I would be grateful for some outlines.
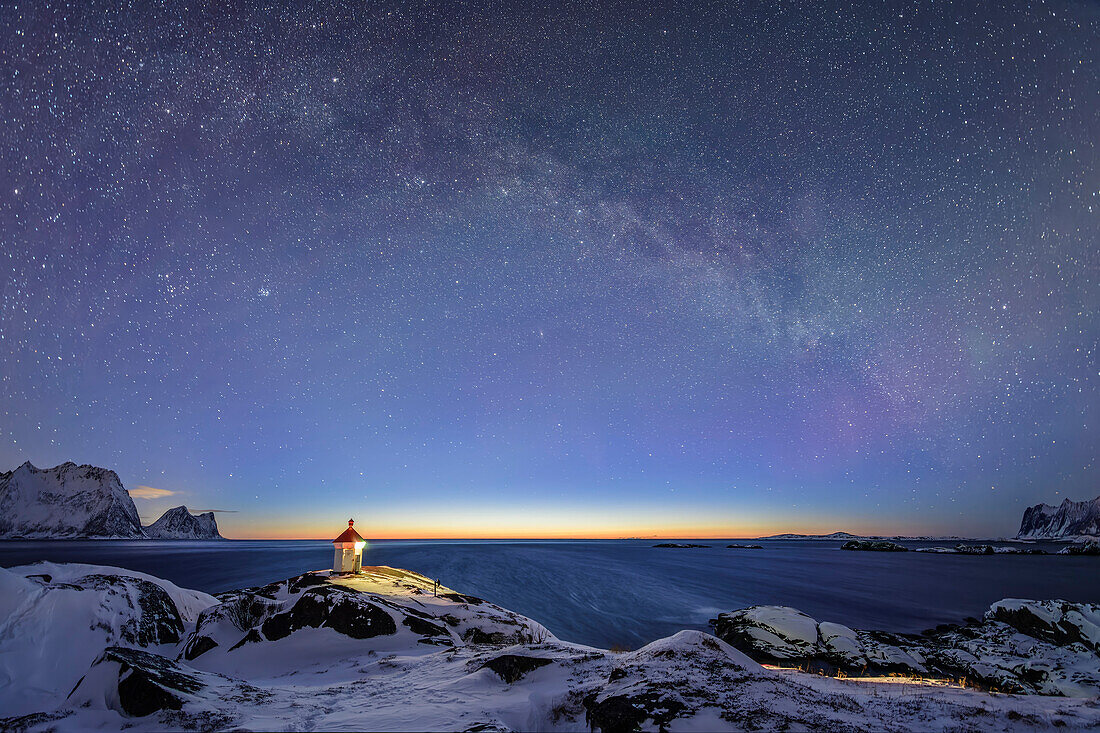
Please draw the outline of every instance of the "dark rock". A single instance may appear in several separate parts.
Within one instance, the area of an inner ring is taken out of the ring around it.
[[[182,706],[182,700],[153,682],[144,675],[131,674],[120,680],[118,684],[119,702],[123,709],[128,715],[136,717],[143,717],[164,709],[179,710]]]
[[[443,593],[439,596],[460,603],[466,603],[474,605],[479,605],[484,603],[483,599],[468,595],[457,593]]]
[[[264,639],[256,629],[250,629],[244,637],[238,642],[234,646],[230,647],[229,651],[235,650],[246,644],[253,643],[261,643]]]
[[[73,711],[64,711],[62,712],[38,712],[16,717],[0,718],[0,731],[7,733],[26,733],[33,730],[42,730],[49,731],[56,730],[57,726],[47,726],[48,723],[63,719],[71,715]]]
[[[273,615],[264,621],[261,628],[265,637],[270,640],[277,640],[288,636],[292,631],[307,627],[319,627],[324,622],[328,606],[325,599],[312,592],[301,595],[289,611]]]
[[[29,579],[35,579],[47,584],[52,581],[52,576],[48,574],[33,574],[25,576]]]
[[[151,653],[117,647],[108,647],[98,662],[119,662],[118,698],[123,711],[130,716],[143,717],[163,709],[179,710],[184,702],[181,696],[199,691],[204,686],[196,678],[183,672],[176,664],[165,658]]]
[[[75,580],[82,587],[89,587],[124,597],[127,605],[135,598],[137,607],[134,614],[123,622],[120,629],[122,639],[137,646],[147,646],[157,644],[178,643],[184,630],[183,622],[174,603],[165,590],[158,585],[146,580],[129,576],[93,574]]]
[[[754,607],[721,614],[711,622],[717,636],[761,663],[775,663],[830,674],[840,671],[853,676],[908,675],[965,681],[987,690],[1003,693],[1061,695],[1082,685],[1100,690],[1100,662],[1092,619],[1100,606],[1062,601],[1011,600],[993,604],[983,620],[968,619],[966,625],[944,624],[917,635],[871,630],[851,630],[837,624],[820,624],[797,610],[783,607]],[[1024,644],[1020,637],[1032,637]]]
[[[1068,545],[1061,550],[1058,554],[1073,555],[1100,556],[1100,543],[1094,542],[1088,542],[1086,543],[1074,544]]]
[[[505,644],[507,640],[503,632],[486,632],[477,627],[473,627],[466,630],[463,636],[464,640],[474,644]]]
[[[286,581],[289,593],[297,593],[307,588],[327,585],[327,581],[324,577],[314,573],[306,573]]]
[[[327,585],[306,590],[288,611],[274,615],[264,621],[261,628],[265,637],[270,640],[278,640],[301,628],[326,626],[350,637],[360,639],[396,633],[396,625],[392,617],[378,606],[364,599],[355,591],[337,586]]]
[[[1030,607],[1010,608],[995,604],[987,614],[987,618],[1005,623],[1028,636],[1047,641],[1059,646],[1063,646],[1074,643],[1080,643],[1094,651],[1100,651],[1100,645],[1083,634],[1080,628],[1068,622],[1066,614],[1074,608],[1072,604],[1061,604],[1056,620],[1049,621],[1035,613]],[[1047,602],[1058,606],[1058,602]]]
[[[903,552],[909,550],[905,546],[892,542],[887,541],[865,540],[849,540],[842,545],[841,549],[847,550],[866,551],[895,552]]]
[[[644,722],[651,719],[659,729],[664,730],[668,723],[683,711],[685,705],[677,700],[663,697],[658,693],[646,693],[639,695],[614,695],[600,701],[595,694],[586,697],[583,702],[586,710],[586,719],[591,729],[597,729],[603,733],[632,733],[639,730]]]
[[[730,544],[725,547],[732,549],[763,549],[763,546],[758,545],[734,544]]]
[[[391,615],[378,606],[358,598],[343,598],[334,603],[328,610],[325,626],[329,627],[352,638],[363,639],[383,635],[390,635],[396,633],[396,625]]]
[[[964,545],[960,544],[955,547],[956,552],[961,554],[984,555],[991,555],[995,553],[993,546],[989,545]]]
[[[487,668],[493,671],[505,682],[511,684],[523,678],[528,672],[551,663],[550,659],[507,654],[497,657],[485,663],[482,668]]]
[[[273,641],[281,639],[289,636],[293,629],[291,623],[291,615],[288,613],[282,613],[274,616],[264,621],[261,627],[263,635],[266,639]],[[249,632],[254,632],[255,628]]]
[[[183,657],[189,661],[218,646],[217,642],[207,636],[193,636],[189,641],[184,651]]]
[[[609,675],[608,680],[610,682],[614,682],[627,676],[626,670],[620,667],[613,669]]]
[[[413,616],[406,616],[401,623],[406,626],[414,633],[423,636],[449,636],[447,630],[443,627],[420,618]]]

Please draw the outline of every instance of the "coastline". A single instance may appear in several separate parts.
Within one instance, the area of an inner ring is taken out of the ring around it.
[[[909,678],[840,679],[762,666],[743,651],[701,631],[682,631],[633,651],[614,651],[562,641],[536,621],[413,572],[387,567],[368,567],[359,575],[335,576],[329,571],[313,572],[263,586],[210,596],[140,573],[102,566],[41,563],[0,572],[0,582],[13,621],[0,636],[0,671],[11,682],[0,698],[4,729],[31,731],[129,727],[138,730],[175,730],[182,727],[245,728],[368,729],[627,731],[643,724],[682,730],[735,730],[754,720],[758,728],[809,727],[958,729],[993,730],[1018,725],[1085,727],[1100,726],[1100,710],[1087,698],[991,694],[944,680]],[[45,661],[28,680],[13,672],[31,652]]]

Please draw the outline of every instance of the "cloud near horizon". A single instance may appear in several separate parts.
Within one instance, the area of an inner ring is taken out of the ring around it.
[[[175,495],[180,492],[164,489],[140,485],[135,488],[127,491],[132,498],[143,499],[157,499]]]

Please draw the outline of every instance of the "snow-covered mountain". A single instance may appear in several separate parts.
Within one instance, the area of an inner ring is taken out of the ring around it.
[[[157,520],[152,524],[144,528],[146,535],[151,538],[162,539],[222,539],[217,527],[214,513],[210,512],[194,515],[183,505],[168,510]]]
[[[1057,508],[1043,503],[1025,509],[1017,538],[1022,539],[1041,539],[1070,538],[1080,536],[1100,536],[1100,496],[1090,501],[1074,502],[1067,498]]]
[[[38,469],[28,461],[11,472],[0,473],[0,538],[141,538],[145,536],[133,501],[113,471],[89,465],[78,466],[70,461],[50,469]]]
[[[763,537],[756,539],[783,540],[799,540],[804,539],[821,540],[842,539],[846,540],[853,539],[859,539],[862,537],[843,531],[837,531],[832,533],[819,535],[788,533],[780,534]]]

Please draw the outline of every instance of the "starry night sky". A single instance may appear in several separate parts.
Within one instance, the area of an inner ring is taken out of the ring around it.
[[[0,6],[0,469],[74,461],[115,468],[148,521],[175,504],[232,511],[218,518],[228,536],[330,536],[352,515],[368,536],[740,535],[788,531],[1014,534],[1024,505],[1098,495],[1100,232],[1100,5],[1093,3],[571,3],[533,10],[530,3],[59,3],[36,0]]]

